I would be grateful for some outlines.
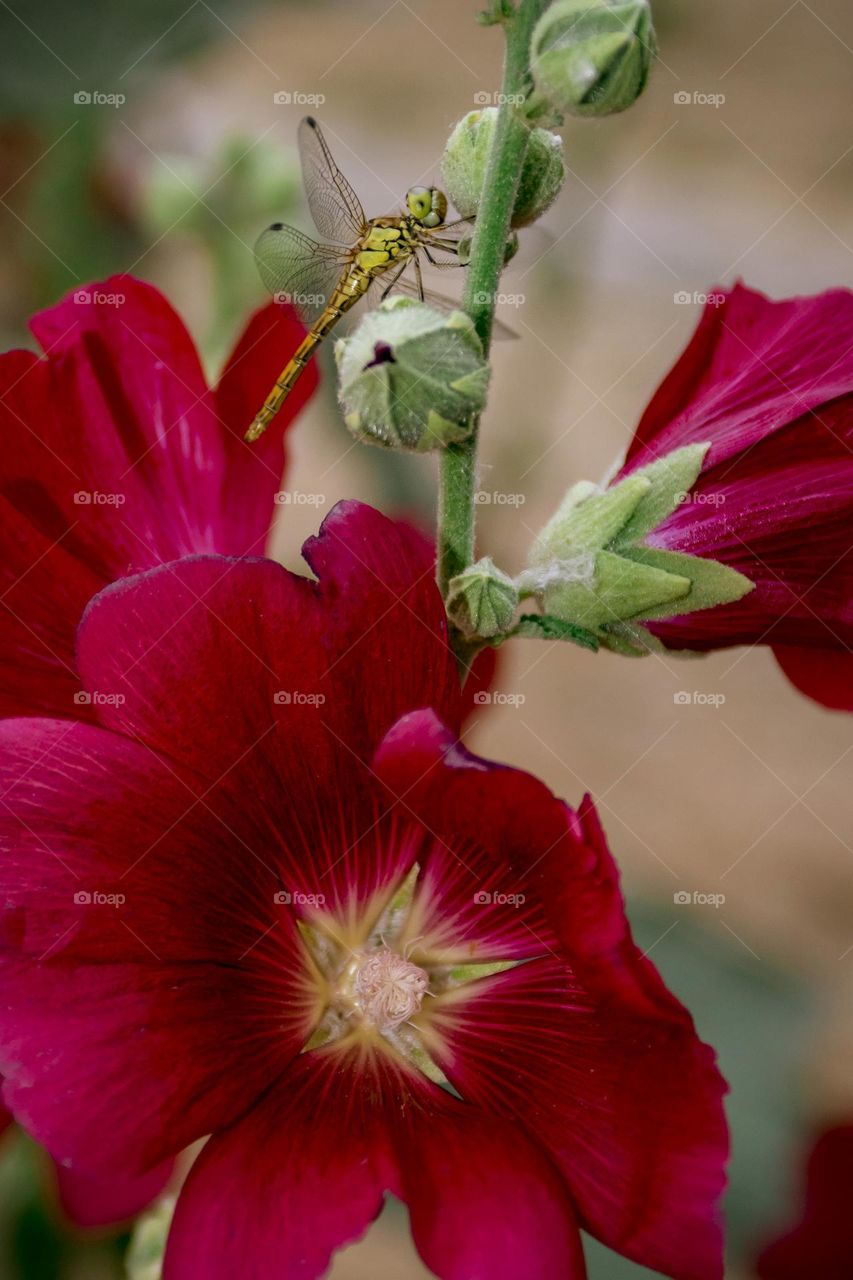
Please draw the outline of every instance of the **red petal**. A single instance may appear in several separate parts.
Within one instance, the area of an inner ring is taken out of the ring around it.
[[[739,284],[729,292],[716,291],[713,296],[726,299],[721,306],[709,302],[693,340],[648,407],[628,451],[626,472],[691,442],[712,441],[709,464],[716,465],[804,415],[837,398],[853,392],[853,356],[848,338],[853,327],[853,293],[844,289],[776,302]]]
[[[174,1161],[166,1161],[138,1178],[123,1177],[113,1174],[108,1178],[96,1178],[55,1165],[59,1200],[64,1213],[77,1227],[88,1228],[108,1226],[130,1220],[150,1205],[164,1190],[174,1170]]]
[[[425,1263],[440,1280],[556,1280],[585,1280],[586,1271],[578,1228],[566,1188],[544,1150],[515,1125],[490,1115],[433,1088],[417,1104],[402,1110],[394,1125],[394,1143],[402,1174],[400,1193],[409,1206],[413,1239]]]
[[[243,973],[218,965],[122,964],[66,965],[60,960],[15,965],[6,957],[0,975],[3,1090],[4,1099],[21,1125],[66,1167],[94,1176],[139,1176],[206,1134],[232,1122],[274,1081],[294,1052],[287,1035],[276,1040],[269,991],[255,999]]]
[[[833,710],[853,712],[853,652],[782,645],[774,649],[775,656],[783,672],[800,692]]]
[[[350,1097],[352,1082],[348,1071],[335,1075],[316,1066],[315,1055],[305,1055],[267,1096],[231,1129],[212,1138],[198,1158],[180,1195],[166,1253],[163,1280],[308,1280],[325,1275],[333,1251],[360,1237],[382,1208],[385,1181],[380,1167],[381,1131],[370,1130],[358,1119],[359,1101]]]
[[[0,569],[0,640],[10,661],[0,681],[0,710],[5,715],[41,713],[88,718],[87,710],[75,705],[73,635],[86,601],[107,582],[131,571],[205,550],[242,554],[262,551],[280,485],[282,432],[315,386],[316,374],[307,372],[287,409],[261,444],[250,449],[237,435],[252,403],[256,408],[268,390],[274,361],[283,361],[301,331],[289,308],[266,308],[252,319],[225,371],[217,393],[208,391],[190,335],[163,296],[151,287],[124,275],[77,292],[33,319],[32,328],[45,349],[46,359],[19,350],[0,357],[0,424],[7,444],[0,459],[0,522],[5,552]]]
[[[455,661],[448,645],[445,609],[435,581],[435,552],[431,542],[411,526],[391,520],[364,504],[346,500],[337,504],[323,523],[318,537],[307,540],[302,552],[320,581],[320,594],[325,607],[324,623],[330,662],[329,673],[335,683],[337,700],[352,700],[354,689],[357,695],[348,742],[368,761],[383,735],[399,717],[413,708],[431,706],[454,727],[459,724],[465,708]],[[362,690],[369,686],[373,696],[364,699]]]
[[[216,406],[226,443],[226,471],[224,500],[221,518],[222,550],[260,554],[264,548],[262,536],[253,546],[245,541],[247,513],[253,512],[266,519],[265,532],[275,512],[273,497],[281,489],[281,475],[285,460],[284,443],[287,430],[315,392],[319,381],[316,362],[310,363],[271,426],[256,444],[246,444],[244,434],[291,354],[305,335],[305,330],[291,305],[270,304],[253,315],[224,368],[216,393]]]

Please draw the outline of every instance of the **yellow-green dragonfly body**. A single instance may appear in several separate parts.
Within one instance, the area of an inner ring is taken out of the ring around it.
[[[447,200],[438,188],[413,187],[407,192],[405,213],[367,220],[357,196],[335,163],[317,122],[307,116],[299,126],[299,139],[305,189],[313,219],[320,233],[336,244],[321,244],[286,224],[275,223],[259,237],[255,253],[262,279],[276,298],[296,305],[310,330],[288,362],[246,434],[247,441],[257,440],[277,413],[315,351],[344,314],[359,301],[376,281],[388,279],[382,296],[396,288],[424,299],[420,262],[421,253],[437,267],[455,266],[456,242],[436,232],[459,224],[446,224]],[[400,279],[410,264],[414,266],[415,286]],[[453,255],[454,261],[436,261],[433,252]]]

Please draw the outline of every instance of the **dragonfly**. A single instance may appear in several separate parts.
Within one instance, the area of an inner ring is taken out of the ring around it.
[[[255,257],[263,283],[277,300],[293,303],[309,331],[282,371],[246,433],[246,441],[256,441],[272,421],[315,352],[343,316],[377,284],[383,300],[393,289],[446,308],[456,304],[424,289],[421,268],[422,256],[434,267],[462,266],[458,259],[458,240],[446,233],[470,224],[464,219],[447,223],[447,197],[437,187],[413,186],[406,193],[404,210],[400,214],[368,219],[351,184],[337,166],[317,120],[306,116],[299,125],[298,138],[304,188],[314,224],[327,243],[319,243],[291,226],[275,222],[261,234],[255,247]],[[414,281],[403,278],[408,268],[413,267]]]

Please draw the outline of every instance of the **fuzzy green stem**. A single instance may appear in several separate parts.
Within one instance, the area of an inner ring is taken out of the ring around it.
[[[515,201],[529,138],[529,126],[513,103],[529,89],[529,49],[532,30],[548,0],[522,0],[517,9],[505,20],[506,46],[501,102],[488,160],[483,196],[477,215],[462,306],[472,318],[487,354],[490,346],[497,294]],[[438,583],[445,597],[450,579],[463,571],[474,559],[478,421],[467,441],[447,447],[441,457],[438,517]],[[466,646],[461,642],[457,648],[461,655]]]

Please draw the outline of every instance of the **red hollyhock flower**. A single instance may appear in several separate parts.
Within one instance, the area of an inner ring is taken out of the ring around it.
[[[267,388],[304,332],[292,309],[271,304],[254,315],[233,352],[215,390],[208,387],[191,336],[159,291],[126,275],[79,290],[32,320],[31,327],[45,354],[15,350],[0,357],[0,422],[4,443],[0,456],[0,640],[5,660],[0,673],[0,715],[43,713],[88,718],[92,710],[74,697],[81,690],[74,663],[74,633],[88,599],[115,578],[193,553],[261,554],[274,510],[273,495],[281,486],[283,431],[316,387],[316,370],[309,369],[270,432],[254,447],[241,438]]]
[[[8,806],[0,812],[5,921],[0,966],[0,1056],[8,1105],[60,1161],[100,1176],[115,1170],[143,1171],[204,1135],[212,1134],[181,1192],[167,1251],[164,1280],[307,1280],[324,1272],[333,1250],[363,1234],[390,1189],[409,1205],[414,1239],[428,1267],[444,1280],[577,1280],[585,1275],[579,1226],[629,1257],[679,1280],[715,1280],[723,1274],[717,1210],[727,1146],[720,1077],[690,1018],[631,940],[613,863],[590,801],[574,814],[529,775],[471,757],[456,740],[463,708],[429,550],[412,533],[359,504],[339,504],[304,550],[316,583],[266,561],[183,560],[116,583],[91,602],[80,628],[78,654],[85,686],[123,695],[98,706],[99,724],[24,719],[0,724],[0,768]]]
[[[853,1221],[850,1210],[853,1199],[853,1124],[832,1128],[821,1137],[809,1158],[802,1218],[798,1225],[762,1253],[756,1265],[757,1275],[763,1280],[847,1280],[853,1275]]]
[[[738,284],[731,292],[714,294],[704,313],[693,339],[648,406],[631,444],[620,477],[689,443],[712,443],[691,496],[645,541],[651,546],[715,559],[740,571],[756,588],[738,602],[648,625],[669,647],[705,650],[740,644],[770,644],[787,676],[803,692],[830,707],[853,711],[853,295],[844,289],[776,303]]]
[[[0,356],[0,421],[5,441],[0,457],[0,640],[5,658],[0,674],[0,715],[47,713],[93,719],[93,706],[82,695],[74,657],[74,634],[88,599],[115,577],[193,552],[262,552],[283,467],[282,433],[316,386],[316,372],[309,370],[289,405],[258,448],[245,445],[241,437],[264,393],[303,331],[291,308],[268,306],[254,315],[231,356],[215,391],[208,389],[191,338],[176,314],[156,288],[122,275],[79,291],[34,318],[31,327],[46,355],[17,350]],[[66,1214],[80,1226],[98,1226],[129,1218],[152,1200],[170,1176],[170,1161],[136,1178],[91,1179],[57,1165],[58,1196]],[[9,1124],[9,1115],[0,1112],[0,1128]]]

